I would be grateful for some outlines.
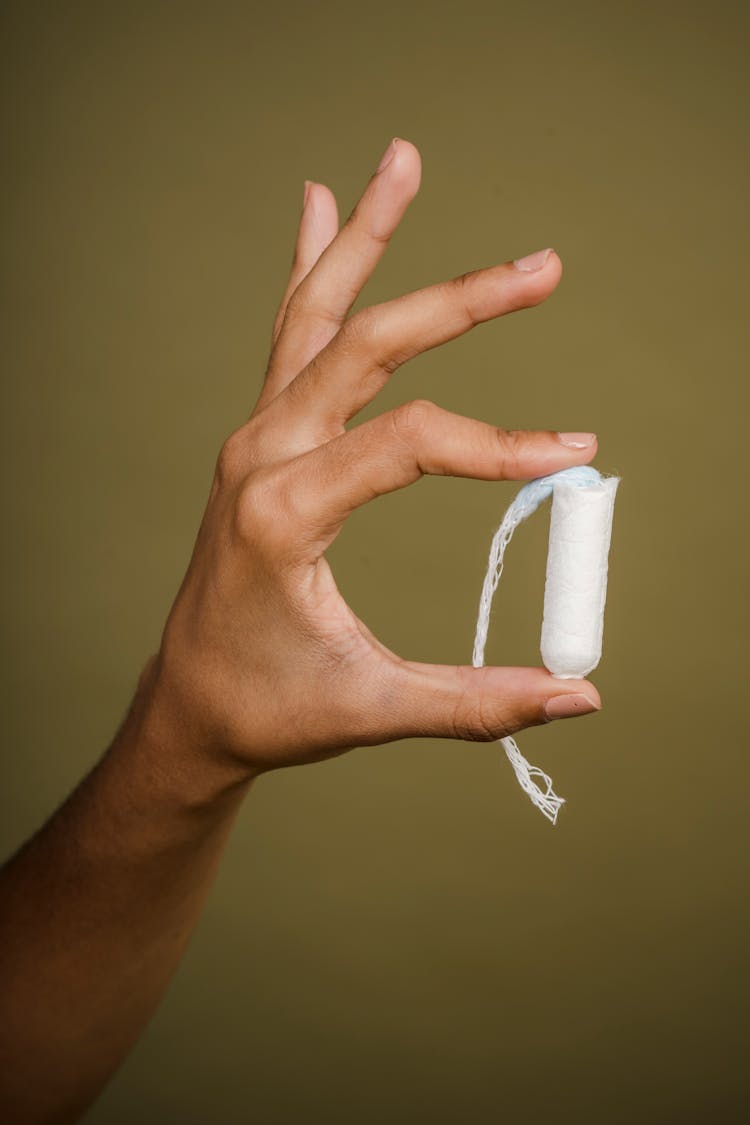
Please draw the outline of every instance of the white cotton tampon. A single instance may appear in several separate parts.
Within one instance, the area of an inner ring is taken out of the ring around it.
[[[556,678],[577,678],[585,676],[597,666],[601,657],[609,553],[614,505],[619,477],[604,478],[591,466],[578,466],[529,482],[516,495],[493,538],[480,600],[474,644],[473,666],[483,666],[492,601],[504,568],[505,551],[516,528],[551,495],[552,502],[541,647],[544,664]],[[514,739],[508,735],[500,740],[519,783],[531,801],[554,824],[564,800],[553,791],[551,777],[523,757]]]
[[[615,497],[619,479],[610,477],[588,484],[575,484],[562,478],[554,483],[549,538],[541,645],[542,659],[548,670],[557,678],[583,678],[596,668],[601,658],[604,614],[607,585],[608,561]]]

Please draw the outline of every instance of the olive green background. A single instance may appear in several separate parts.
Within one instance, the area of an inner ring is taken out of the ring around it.
[[[94,1125],[177,1122],[345,1123],[737,1122],[747,1110],[747,498],[748,14],[740,3],[377,3],[5,4],[2,29],[3,395],[3,848],[8,853],[52,810],[108,743],[159,632],[188,558],[221,439],[244,418],[260,386],[273,314],[285,283],[305,177],[330,184],[346,217],[391,135],[409,137],[423,153],[423,187],[363,298],[368,303],[553,244],[566,265],[561,287],[544,306],[484,326],[400,370],[369,414],[416,396],[510,427],[596,429],[600,469],[623,476],[615,519],[604,662],[593,676],[606,704],[600,716],[525,732],[521,749],[549,770],[567,803],[554,830],[527,802],[497,746],[413,740],[263,777],[252,792],[188,954],[149,1030],[87,1119]],[[385,642],[409,658],[468,663],[487,546],[515,485],[431,479],[358,512],[332,550],[333,567],[350,602]],[[547,522],[540,514],[513,541],[487,655],[496,663],[537,663]]]

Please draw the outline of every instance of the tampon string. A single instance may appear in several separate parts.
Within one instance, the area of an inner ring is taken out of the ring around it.
[[[473,666],[483,666],[493,596],[503,571],[505,551],[516,528],[548,498],[553,496],[542,633],[542,654],[545,665],[558,679],[586,676],[600,660],[607,578],[607,567],[615,494],[620,480],[615,477],[605,478],[590,466],[578,466],[533,480],[520,489],[493,538],[480,600],[473,652]],[[532,802],[554,824],[564,799],[554,793],[550,776],[524,759],[513,737],[500,739],[520,785]]]

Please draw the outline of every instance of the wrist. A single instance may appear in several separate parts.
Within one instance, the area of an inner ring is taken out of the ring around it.
[[[151,787],[163,794],[165,799],[186,812],[209,812],[239,803],[259,772],[247,764],[217,751],[188,708],[184,707],[165,673],[161,652],[149,659],[141,674],[131,707],[112,748],[113,753],[125,752],[138,760]]]

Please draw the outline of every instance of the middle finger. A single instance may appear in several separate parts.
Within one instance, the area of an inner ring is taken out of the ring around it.
[[[321,441],[334,436],[364,405],[373,400],[395,370],[410,358],[462,335],[483,322],[540,303],[554,290],[562,274],[561,260],[551,248],[522,259],[479,270],[362,310],[351,317],[322,353],[318,354],[289,386],[277,403],[287,427],[294,416]]]

